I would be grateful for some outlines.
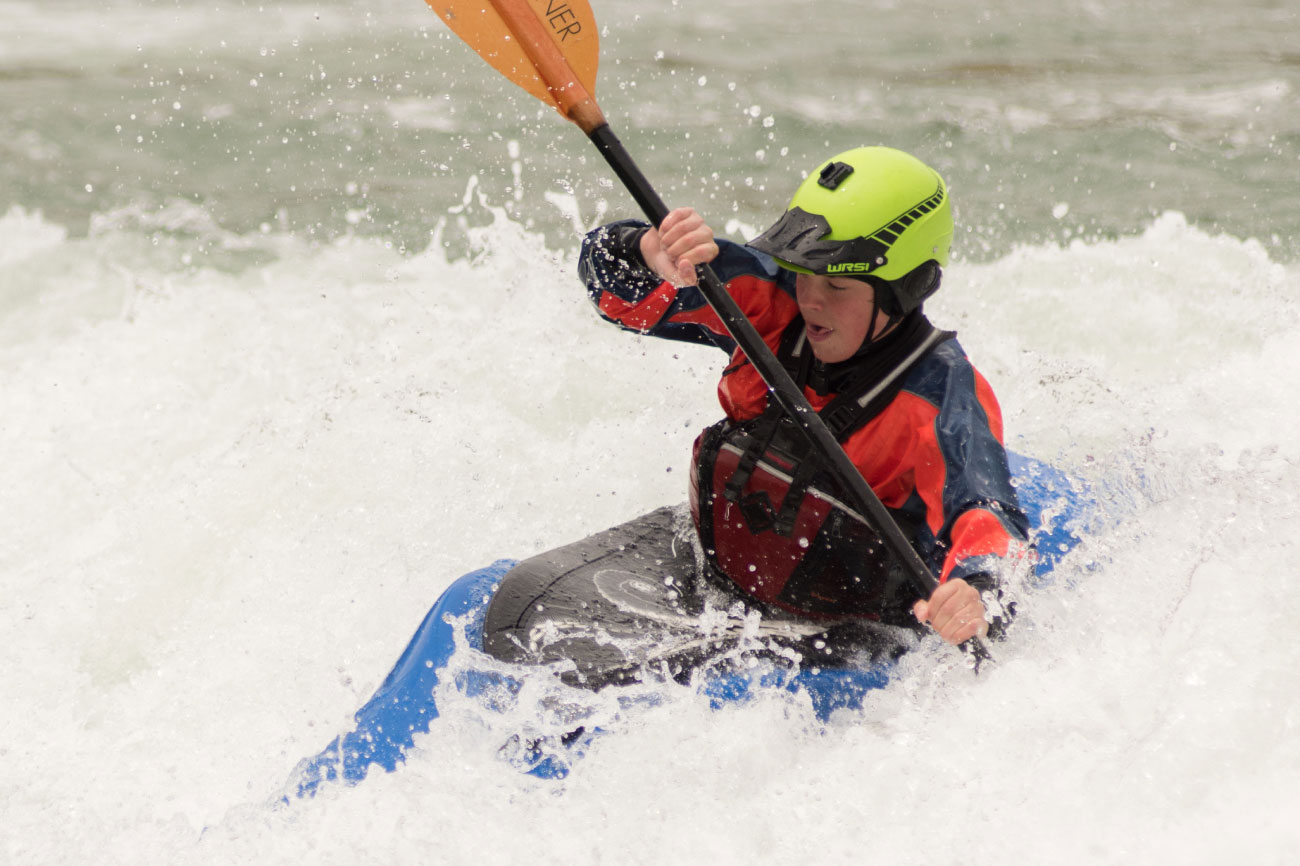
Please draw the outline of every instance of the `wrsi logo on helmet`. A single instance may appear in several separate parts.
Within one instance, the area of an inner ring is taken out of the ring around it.
[[[821,275],[867,275],[889,264],[888,252],[907,228],[945,202],[946,192],[941,185],[933,196],[870,235],[846,241],[823,240],[831,233],[831,226],[824,216],[810,213],[794,206],[771,228],[748,244],[752,247],[782,260]]]
[[[780,220],[748,245],[773,257],[781,267],[802,273],[863,279],[878,287],[885,307],[896,316],[912,311],[939,286],[940,266],[946,265],[953,231],[950,203],[942,176],[913,156],[891,148],[871,147],[852,150],[834,157],[803,181]]]
[[[845,241],[823,240],[831,231],[831,226],[824,216],[808,212],[798,207],[791,207],[777,223],[757,238],[750,242],[749,246],[774,256],[782,264],[788,263],[815,274],[865,275],[887,264],[890,245],[897,235],[885,240],[879,232],[872,236]]]

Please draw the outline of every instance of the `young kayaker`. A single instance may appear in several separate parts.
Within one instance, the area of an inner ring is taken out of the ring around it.
[[[954,230],[947,188],[940,175],[911,155],[889,148],[869,146],[835,156],[806,177],[778,222],[747,245],[717,238],[702,216],[689,207],[673,210],[658,229],[629,219],[590,232],[584,242],[579,271],[602,317],[636,333],[717,346],[732,355],[717,389],[726,418],[700,434],[693,453],[692,510],[711,574],[751,598],[796,614],[825,619],[863,617],[894,625],[927,624],[954,645],[1003,627],[1010,615],[1000,601],[1000,578],[1009,563],[1025,556],[1026,522],[1009,479],[999,406],[989,385],[972,366],[952,333],[936,330],[921,305],[939,287]],[[940,581],[930,598],[921,598],[874,531],[847,506],[833,476],[822,468],[698,290],[694,266],[708,262]]]

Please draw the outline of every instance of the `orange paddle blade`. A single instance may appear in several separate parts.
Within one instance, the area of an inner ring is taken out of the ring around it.
[[[499,72],[534,96],[572,119],[576,105],[591,101],[594,93],[599,54],[597,26],[587,0],[425,0],[454,32]]]

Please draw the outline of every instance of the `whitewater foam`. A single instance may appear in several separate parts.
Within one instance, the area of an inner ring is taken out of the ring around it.
[[[1059,567],[1065,579],[1033,598],[997,666],[976,679],[947,649],[931,645],[911,659],[901,680],[825,730],[799,700],[770,696],[743,710],[715,713],[684,691],[598,743],[567,782],[546,785],[517,775],[473,720],[450,711],[401,770],[282,812],[267,807],[295,764],[348,726],[439,592],[458,575],[503,556],[522,557],[684,498],[690,440],[718,414],[712,389],[725,358],[713,351],[632,337],[598,321],[574,276],[574,250],[554,250],[487,201],[472,219],[446,218],[467,254],[448,258],[440,244],[406,255],[377,238],[311,243],[270,230],[236,238],[259,263],[214,269],[180,255],[195,234],[117,219],[78,239],[27,211],[4,216],[3,396],[0,569],[6,576],[0,682],[26,709],[3,720],[9,835],[28,860],[140,862],[141,850],[160,852],[158,862],[396,862],[466,858],[591,863],[618,849],[620,862],[792,860],[810,836],[838,863],[863,851],[901,864],[1005,853],[1057,862],[1208,861],[1215,852],[1263,862],[1292,840],[1290,781],[1298,767],[1295,654],[1285,641],[1297,604],[1276,587],[1295,559],[1286,527],[1297,515],[1296,412],[1277,399],[1298,384],[1296,274],[1253,241],[1205,233],[1170,213],[1131,237],[1019,248],[992,263],[955,263],[930,312],[960,339],[1001,396],[1013,446],[1101,484],[1111,522]],[[930,822],[936,798],[963,804],[949,820]],[[1224,829],[1206,846],[1204,826]]]

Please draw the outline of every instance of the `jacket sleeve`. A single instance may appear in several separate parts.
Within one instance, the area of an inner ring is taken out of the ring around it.
[[[917,493],[924,502],[925,521],[916,541],[924,556],[938,572],[940,582],[961,578],[980,590],[996,616],[991,634],[995,637],[1009,623],[1013,610],[1001,599],[999,579],[1008,566],[1032,554],[1027,544],[1028,524],[1013,487],[1002,437],[1001,413],[991,389],[953,341],[942,350],[953,356],[936,388],[926,389],[936,411],[919,438],[920,452],[915,456]]]
[[[954,372],[962,395],[945,403],[935,420],[936,440],[945,469],[942,499],[944,520],[939,536],[946,550],[940,579],[963,578],[971,582],[974,575],[1000,571],[1003,558],[1024,555],[1023,547],[1027,537],[1027,523],[1012,484],[1005,450],[1002,444],[1000,411],[987,384],[967,363]]]
[[[640,252],[640,239],[650,227],[642,221],[625,220],[597,228],[584,237],[577,270],[600,316],[626,330],[644,335],[714,346],[730,354],[736,349],[735,343],[697,286],[678,287],[660,279],[645,263]],[[711,266],[750,319],[760,318],[770,303],[770,294],[779,290],[776,267],[766,256],[734,242],[718,238],[719,254]]]

